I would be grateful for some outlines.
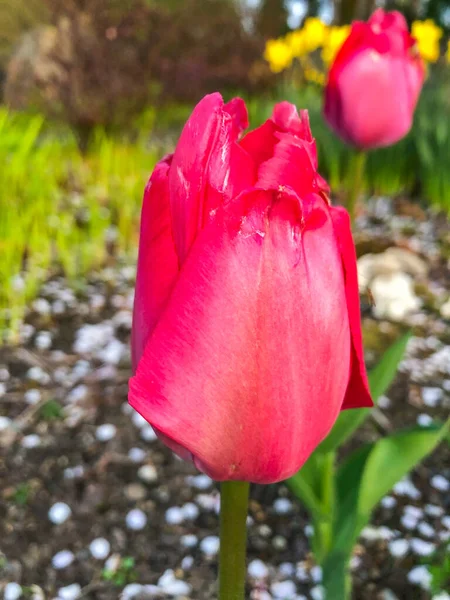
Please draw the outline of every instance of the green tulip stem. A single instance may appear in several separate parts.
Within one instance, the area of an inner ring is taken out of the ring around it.
[[[221,482],[220,531],[219,581],[219,600],[244,600],[245,596],[246,564],[246,549],[247,527],[246,523],[247,517],[249,490],[250,484],[246,482],[234,481]]]
[[[354,221],[357,202],[361,194],[364,180],[364,174],[367,157],[367,153],[359,150],[355,155],[352,162],[350,189],[347,204],[347,208],[352,222]]]

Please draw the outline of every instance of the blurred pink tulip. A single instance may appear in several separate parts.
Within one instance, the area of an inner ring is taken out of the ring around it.
[[[299,115],[295,107],[285,102],[276,106],[272,118],[240,140],[240,134],[248,126],[246,105],[238,98],[225,105],[219,93],[206,96],[197,106],[185,126],[173,155],[158,163],[146,188],[143,207],[132,338],[135,374],[130,383],[129,402],[151,424],[164,443],[216,480],[234,479],[270,484],[294,474],[328,433],[342,408],[371,406],[362,349],[355,251],[346,210],[329,206],[327,183],[317,174],[317,154],[305,110]]]
[[[378,8],[367,22],[354,22],[349,36],[338,53],[329,71],[325,94],[324,114],[329,124],[342,139],[362,150],[366,150],[393,144],[405,136],[411,128],[414,112],[424,79],[424,66],[415,46],[415,39],[409,34],[406,21],[399,12],[386,12]]]

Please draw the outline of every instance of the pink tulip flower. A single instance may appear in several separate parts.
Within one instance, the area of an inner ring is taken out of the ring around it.
[[[412,125],[414,112],[424,79],[424,66],[415,46],[415,40],[409,33],[407,24],[403,16],[398,12],[386,12],[378,8],[367,22],[354,22],[348,37],[338,53],[329,71],[325,94],[324,114],[331,128],[345,141],[361,150],[367,150],[394,144],[408,133]]]
[[[295,473],[329,432],[342,409],[371,405],[363,357],[355,253],[347,211],[330,206],[327,183],[318,175],[316,147],[309,126],[307,113],[285,102],[276,106],[271,119],[241,139],[241,134],[248,125],[246,106],[239,98],[225,104],[218,92],[205,97],[196,107],[183,130],[174,154],[163,159],[155,168],[144,194],[132,335],[132,351],[135,374],[130,381],[129,402],[149,422],[166,445],[216,480],[242,480],[260,483],[277,482]]]

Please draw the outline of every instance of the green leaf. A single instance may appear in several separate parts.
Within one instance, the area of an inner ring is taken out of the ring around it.
[[[376,442],[366,462],[362,479],[360,483],[358,510],[360,517],[366,521],[370,518],[371,512],[385,494],[391,490],[395,483],[408,473],[414,466],[422,461],[437,445],[446,435],[450,426],[450,418],[442,427],[433,426],[428,428],[418,427],[411,428],[382,439]]]
[[[286,483],[290,489],[301,501],[310,513],[313,518],[322,519],[327,516],[323,506],[321,498],[323,481],[324,480],[326,465],[323,457],[316,452],[313,452],[309,459],[297,473],[286,481]]]
[[[372,397],[375,403],[387,390],[390,386],[394,378],[405,351],[407,343],[411,336],[410,331],[391,345],[383,355],[378,364],[373,368],[369,374],[369,383]],[[339,416],[333,428],[329,434],[316,450],[319,452],[325,453],[336,450],[351,437],[351,436],[365,420],[370,412],[370,408],[362,408],[358,409],[352,409],[343,411]]]

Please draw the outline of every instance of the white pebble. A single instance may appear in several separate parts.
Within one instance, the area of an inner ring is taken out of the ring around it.
[[[314,529],[313,525],[309,524],[307,524],[304,529],[304,532],[307,537],[311,537],[314,533]]]
[[[48,512],[48,517],[51,522],[55,524],[62,524],[70,517],[72,512],[70,507],[65,503],[61,502],[57,502],[52,506]]]
[[[52,337],[50,333],[46,331],[42,331],[37,334],[35,341],[35,347],[41,350],[46,350],[50,348],[52,344]]]
[[[20,585],[15,582],[11,582],[7,584],[6,585],[4,589],[4,600],[18,600],[22,595],[22,589]]]
[[[185,582],[176,578],[172,569],[167,569],[158,581],[158,586],[167,594],[173,596],[178,596],[189,595],[191,591],[191,586]]]
[[[416,518],[412,515],[408,514],[403,514],[400,520],[400,521],[404,528],[411,530],[415,529],[418,523],[418,519]]]
[[[398,539],[390,541],[388,546],[390,554],[396,558],[402,558],[408,553],[409,549],[409,544],[408,540],[404,539]]]
[[[294,597],[296,593],[296,587],[295,582],[288,580],[281,582],[274,582],[271,586],[270,590],[274,598],[281,600],[286,600],[290,599]]]
[[[195,476],[188,476],[186,479],[188,484],[192,485],[195,488],[201,490],[206,490],[211,487],[213,482],[211,478],[204,474],[200,474]]]
[[[93,557],[98,560],[104,560],[109,556],[111,547],[109,541],[104,538],[96,538],[90,543],[89,548],[90,552]]]
[[[435,544],[426,541],[419,538],[413,538],[410,542],[411,548],[416,555],[423,556],[429,556],[434,552],[436,548]]]
[[[47,385],[50,381],[50,376],[40,367],[36,366],[30,368],[27,372],[27,378],[43,385]]]
[[[184,505],[183,505],[181,509],[183,514],[184,519],[189,520],[194,520],[198,517],[200,512],[198,506],[191,502],[189,502]]]
[[[307,568],[306,569],[306,564],[305,562],[301,562],[297,565],[296,572],[296,576],[299,581],[303,583],[309,582],[310,578],[309,572]]]
[[[41,397],[41,393],[38,389],[34,388],[27,390],[24,395],[25,402],[28,404],[33,405],[37,404],[40,401]]]
[[[126,585],[122,591],[121,598],[121,600],[130,600],[134,598],[143,591],[144,587],[140,584],[135,583],[131,583],[127,585]]]
[[[404,513],[409,515],[413,517],[414,518],[418,519],[422,518],[423,514],[423,510],[421,508],[411,505],[406,505],[404,508]]]
[[[381,503],[382,507],[387,509],[391,509],[395,507],[397,503],[397,500],[392,496],[389,496],[389,495],[382,498]]]
[[[264,562],[258,559],[256,559],[251,561],[248,565],[248,574],[251,578],[256,579],[264,579],[268,576],[269,572],[268,568]]]
[[[198,542],[198,537],[193,534],[188,534],[181,536],[180,541],[182,546],[186,548],[192,548],[196,546]]]
[[[194,563],[194,559],[192,556],[188,555],[183,558],[181,562],[181,567],[183,570],[187,570],[191,569]]]
[[[58,600],[75,600],[80,597],[81,591],[81,585],[75,583],[68,586],[58,589]]]
[[[450,530],[450,515],[445,515],[447,516],[442,517],[442,525],[446,528]]]
[[[435,529],[428,523],[424,521],[423,521],[418,525],[417,529],[420,534],[425,537],[431,538],[434,537],[435,533]]]
[[[277,514],[288,514],[292,509],[292,503],[289,499],[285,498],[280,498],[276,499],[273,505],[274,509]]]
[[[325,598],[325,589],[321,586],[314,586],[310,591],[310,593],[312,600],[324,600]]]
[[[141,448],[131,448],[128,452],[128,457],[131,461],[135,463],[139,463],[143,461],[147,455],[147,453]]]
[[[431,504],[427,504],[425,507],[425,511],[428,516],[437,518],[438,517],[442,516],[444,513],[444,509],[440,506]]]
[[[53,556],[52,561],[52,566],[56,569],[63,569],[69,566],[74,560],[74,555],[71,551],[67,550],[62,550]]]
[[[380,396],[378,399],[377,404],[379,408],[384,409],[388,409],[391,405],[392,404],[391,399],[386,396]]]
[[[430,482],[431,484],[436,490],[444,492],[448,491],[450,488],[450,481],[441,475],[436,475],[431,478]]]
[[[31,449],[39,447],[41,442],[39,435],[35,434],[29,434],[29,435],[23,437],[21,444],[24,448]]]
[[[436,387],[423,387],[422,390],[422,398],[425,405],[429,407],[434,407],[438,406],[442,398],[443,394],[443,389]]]
[[[146,526],[147,522],[147,518],[145,514],[142,510],[138,509],[131,509],[126,516],[126,524],[129,529],[137,531],[138,530],[142,530]]]
[[[295,572],[295,568],[293,564],[294,563],[284,562],[279,565],[279,573],[282,578],[290,578],[294,576]]]
[[[50,304],[46,299],[42,298],[35,299],[32,305],[34,310],[38,313],[42,315],[48,315],[50,312]]]
[[[147,464],[140,467],[137,472],[139,478],[143,481],[147,483],[151,483],[157,481],[158,477],[157,470],[154,465]]]
[[[213,556],[217,554],[219,550],[220,544],[219,537],[215,536],[206,536],[200,543],[200,548],[202,552],[208,556]]]
[[[155,432],[151,426],[147,424],[147,425],[141,428],[140,433],[142,439],[147,442],[152,442],[156,440],[157,440],[157,436]]]
[[[83,477],[84,473],[84,467],[81,465],[77,465],[73,467],[69,467],[64,470],[64,475],[65,479],[71,480],[76,479]]]
[[[433,595],[432,600],[450,600],[450,596],[447,592],[443,591],[445,592],[441,592],[436,595]]]
[[[0,369],[0,381],[2,382],[7,381],[10,377],[10,375],[8,369],[5,367],[1,366]]]
[[[408,573],[407,578],[409,582],[413,584],[418,585],[425,589],[429,589],[432,580],[432,576],[430,572],[425,565],[415,567]]]
[[[77,403],[82,401],[88,397],[89,391],[88,387],[84,384],[79,384],[71,390],[67,396],[66,401],[70,403]]]
[[[322,569],[320,566],[316,565],[312,567],[310,572],[313,582],[318,583],[322,582]]]
[[[417,420],[417,424],[422,427],[429,427],[433,422],[433,420],[431,416],[425,413],[423,413],[418,415]]]
[[[171,507],[166,511],[165,515],[165,519],[168,524],[173,525],[177,525],[181,524],[184,520],[184,515],[182,509],[178,507]]]
[[[139,413],[133,409],[133,412],[131,416],[132,423],[138,428],[147,427],[148,423],[144,417]]]
[[[220,502],[219,496],[212,494],[198,494],[195,499],[195,500],[200,507],[207,511],[214,511],[220,506],[219,502]]]
[[[101,442],[105,442],[109,441],[115,437],[117,430],[116,426],[112,424],[106,424],[101,425],[97,427],[96,434],[96,439]]]
[[[420,492],[409,479],[406,478],[401,480],[395,484],[393,489],[398,495],[407,496],[413,499],[418,499],[422,496]]]
[[[9,418],[4,416],[0,416],[0,432],[5,430],[9,428],[11,426],[12,422],[13,421]]]

